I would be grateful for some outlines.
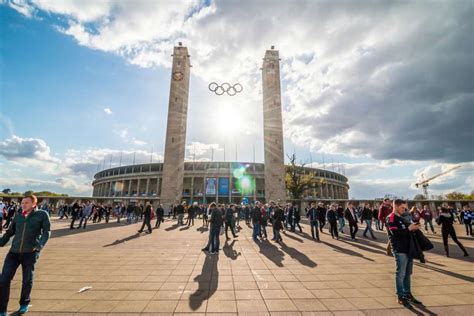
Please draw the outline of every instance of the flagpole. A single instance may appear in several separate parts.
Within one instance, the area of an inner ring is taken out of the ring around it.
[[[120,155],[119,167],[121,167],[122,159],[123,150],[122,152],[121,150]]]

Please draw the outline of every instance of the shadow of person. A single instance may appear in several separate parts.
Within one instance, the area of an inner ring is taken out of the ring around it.
[[[108,247],[118,245],[126,242],[140,237],[141,236],[146,236],[144,235],[139,234],[141,233],[137,233],[135,234],[130,236],[122,239],[117,240],[112,243],[102,246],[104,247]]]
[[[286,253],[292,258],[295,259],[303,265],[307,266],[308,267],[315,267],[318,265],[303,253],[299,252],[298,250],[294,248],[288,247],[285,243],[281,242],[281,249]]]
[[[236,260],[239,255],[241,255],[241,253],[236,251],[233,247],[236,241],[237,240],[234,240],[229,244],[228,240],[226,240],[223,249],[225,256],[233,260]]]
[[[209,230],[209,228],[205,226],[203,226],[196,229],[196,231],[199,231],[201,233],[203,233]]]
[[[285,232],[284,230],[283,235],[285,236],[296,241],[300,243],[303,243],[303,239],[290,235],[292,234],[287,234],[286,230]]]
[[[179,229],[181,231],[190,229],[191,226],[186,226]]]
[[[56,238],[80,233],[89,232],[97,230],[115,227],[119,227],[122,225],[119,223],[114,222],[111,222],[107,223],[88,223],[86,229],[80,228],[76,228],[71,230],[69,227],[60,229],[51,231],[51,237],[49,238]],[[78,222],[75,224],[78,225]]]
[[[279,267],[283,267],[283,262],[284,252],[282,251],[277,247],[268,241],[267,241],[260,242],[256,242],[259,248],[259,252],[269,259],[270,260],[276,265]]]
[[[365,260],[374,262],[375,260],[368,258],[361,254],[355,251],[340,247],[336,245],[323,241],[320,242],[332,248],[336,251],[339,252],[352,256],[359,257]]]
[[[207,300],[217,291],[219,275],[218,270],[218,265],[219,255],[206,255],[204,263],[202,267],[201,274],[195,277],[193,281],[198,282],[198,287],[195,292],[190,295],[189,300],[189,304],[190,308],[194,311],[200,308],[203,302]]]
[[[178,223],[173,224],[172,226],[165,228],[165,231],[169,231],[177,229],[179,226],[182,226]]]

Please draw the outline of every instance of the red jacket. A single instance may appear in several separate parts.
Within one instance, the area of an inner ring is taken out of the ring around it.
[[[380,220],[385,222],[386,217],[390,215],[392,212],[392,206],[388,206],[384,204],[382,204],[379,209],[378,218]]]

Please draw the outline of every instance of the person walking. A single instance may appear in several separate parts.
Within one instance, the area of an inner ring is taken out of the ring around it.
[[[378,216],[381,223],[382,224],[381,229],[383,231],[387,216],[393,212],[392,204],[389,198],[385,198],[379,209],[379,213]],[[386,254],[389,256],[393,255],[392,254],[390,241],[388,241],[386,247]]]
[[[83,206],[82,213],[78,228],[79,229],[80,229],[82,225],[83,230],[84,228],[85,230],[86,226],[88,220],[91,215],[92,209],[92,205],[90,201],[88,200],[87,200],[85,205]]]
[[[294,219],[294,225],[295,229],[297,226],[301,234],[303,232],[300,223],[301,217],[299,208],[295,207],[294,206],[294,211],[293,215]]]
[[[272,222],[273,236],[272,240],[276,242],[282,242],[280,231],[284,229],[283,228],[284,212],[280,205],[275,205],[275,201],[270,201],[270,205],[272,209],[273,214],[272,217]]]
[[[413,258],[409,256],[410,240],[410,233],[420,229],[420,223],[408,223],[403,217],[406,207],[406,202],[400,199],[396,199],[393,203],[393,211],[386,219],[386,224],[389,240],[395,260],[396,269],[395,274],[396,292],[399,304],[407,308],[412,308],[411,303],[421,305],[422,303],[415,298],[411,292],[411,277],[413,269]]]
[[[194,219],[198,213],[199,209],[198,204],[198,202],[193,202],[192,206],[188,208],[188,215],[187,222],[187,226],[194,226]]]
[[[343,229],[345,225],[344,212],[343,206],[338,204],[337,207],[336,211],[339,224],[339,231],[340,233],[344,233]]]
[[[372,216],[374,223],[375,221],[375,227],[377,231],[382,230],[381,227],[381,222],[378,217],[378,208],[375,204],[372,210]]]
[[[72,216],[70,227],[71,231],[73,229],[75,229],[74,224],[77,219],[78,219],[79,215],[79,205],[76,200],[72,205],[71,210],[71,218]]]
[[[318,208],[318,213],[319,229],[322,234],[323,230],[324,225],[325,227],[326,221],[326,216],[327,210],[324,206],[324,203],[320,202],[318,204],[317,210]]]
[[[372,215],[372,210],[369,203],[365,203],[363,210],[362,208],[361,217],[361,223],[363,220],[366,224],[366,227],[363,233],[363,237],[367,238],[367,233],[369,232],[373,240],[376,240],[376,236],[375,238],[372,228],[372,219],[373,213]]]
[[[229,228],[233,236],[233,238],[237,238],[238,237],[235,233],[233,225],[233,220],[234,214],[233,216],[234,209],[234,205],[232,204],[228,206],[225,212],[225,219],[224,223],[225,227],[225,231],[226,239],[230,239],[228,235]]]
[[[21,200],[22,212],[13,218],[12,222],[8,229],[0,240],[0,247],[4,247],[13,236],[10,250],[6,255],[0,279],[0,315],[6,316],[10,293],[11,282],[19,266],[22,265],[22,285],[20,297],[20,307],[17,313],[23,314],[29,311],[30,296],[32,289],[35,266],[39,258],[41,252],[45,246],[50,236],[50,219],[48,213],[37,209],[37,197],[33,195],[27,195]]]
[[[335,237],[338,241],[339,239],[339,238],[337,226],[337,217],[336,206],[333,202],[330,207],[326,214],[328,222],[329,222],[330,228],[329,228],[331,235],[334,240]]]
[[[468,254],[465,248],[457,238],[455,230],[453,225],[455,217],[452,211],[445,207],[441,207],[441,212],[439,216],[436,221],[438,225],[441,225],[442,231],[442,236],[446,257],[449,257],[448,237],[450,236],[463,252],[465,257],[469,255]]]
[[[175,212],[178,217],[178,225],[184,225],[183,218],[184,220],[184,215],[186,211],[186,202],[182,202],[182,203],[177,205],[176,210],[176,212]]]
[[[261,204],[258,200],[255,206],[252,211],[251,218],[252,216],[252,220],[253,232],[252,237],[254,241],[258,241],[257,237],[260,236],[261,232],[260,233],[261,225],[261,219],[262,221],[261,214]]]
[[[349,224],[351,238],[352,240],[356,240],[356,234],[358,230],[357,219],[354,206],[352,202],[348,202],[347,207],[344,213],[345,219],[347,219]]]
[[[157,228],[159,228],[162,221],[163,223],[164,219],[164,210],[161,203],[160,203],[156,209],[156,222],[154,227]]]
[[[471,210],[468,204],[463,207],[463,222],[465,226],[467,236],[473,236],[472,229],[472,221],[474,217],[474,213]]]
[[[220,230],[223,222],[221,209],[220,211],[214,202],[212,202],[210,206],[211,215],[209,220],[210,224],[210,241],[209,245],[210,255],[213,255],[218,254],[220,243]]]
[[[421,217],[424,219],[425,229],[425,230],[428,234],[428,224],[433,234],[436,234],[432,221],[433,219],[433,214],[431,210],[428,206],[429,205],[424,205],[421,213]]]
[[[127,216],[126,224],[132,224],[134,210],[134,206],[130,203],[129,203],[126,210]]]
[[[313,240],[315,239],[319,241],[319,237],[318,222],[319,224],[318,217],[319,219],[318,213],[318,209],[316,208],[316,204],[315,202],[311,202],[311,208],[308,210],[307,217],[310,223],[311,233]]]
[[[147,226],[148,232],[150,235],[152,233],[151,222],[151,218],[153,210],[150,202],[147,202],[143,212],[143,222],[141,227],[139,231],[138,229],[138,233],[142,233],[144,228],[145,228],[145,224]]]
[[[287,221],[291,232],[295,232],[295,223],[294,219],[295,209],[291,203],[288,203],[287,206]]]

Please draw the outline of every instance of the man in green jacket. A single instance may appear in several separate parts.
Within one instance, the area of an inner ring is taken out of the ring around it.
[[[0,240],[0,247],[5,246],[12,236],[13,238],[10,250],[7,255],[4,262],[2,273],[0,277],[0,316],[6,316],[8,303],[10,294],[10,285],[18,267],[21,265],[23,274],[20,304],[19,315],[28,312],[28,306],[30,302],[30,295],[32,288],[35,265],[39,257],[39,253],[44,247],[50,236],[50,221],[48,213],[44,211],[36,209],[37,199],[35,195],[28,195],[23,198],[21,203],[22,207],[22,212],[17,214],[13,219],[7,231]]]

